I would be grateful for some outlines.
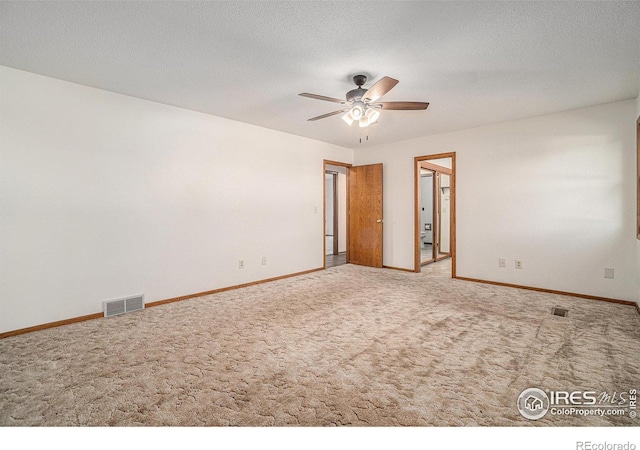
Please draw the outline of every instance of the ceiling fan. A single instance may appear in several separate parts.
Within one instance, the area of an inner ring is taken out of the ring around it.
[[[429,105],[429,102],[408,102],[404,101],[388,102],[380,102],[379,99],[397,85],[399,81],[386,76],[380,79],[369,88],[365,90],[362,86],[366,83],[367,79],[366,75],[354,75],[353,80],[357,88],[346,93],[346,100],[342,100],[326,96],[308,93],[300,93],[299,95],[305,97],[342,104],[345,108],[308,119],[308,121],[314,121],[333,116],[338,114],[345,113],[342,118],[347,124],[351,125],[354,121],[358,122],[360,127],[366,127],[376,122],[380,115],[380,110],[426,110]]]

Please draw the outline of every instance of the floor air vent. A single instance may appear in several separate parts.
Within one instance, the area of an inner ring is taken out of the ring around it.
[[[107,317],[126,313],[139,310],[144,309],[144,295],[140,295],[122,299],[107,301],[103,302],[104,317]]]
[[[552,314],[556,316],[565,317],[569,316],[568,315],[568,311],[569,310],[556,307],[555,306],[552,310]]]

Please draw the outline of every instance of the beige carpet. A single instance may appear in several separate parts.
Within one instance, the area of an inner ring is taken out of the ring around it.
[[[600,426],[640,424],[629,417],[602,417],[550,416],[533,422],[522,417],[516,409],[517,397],[524,388],[624,391],[640,387],[640,315],[628,306],[448,279],[449,261],[428,266],[419,274],[346,265],[306,275],[162,306],[113,318],[94,320],[0,340],[0,426],[298,426],[476,426]],[[553,305],[570,309],[568,318],[551,315]]]

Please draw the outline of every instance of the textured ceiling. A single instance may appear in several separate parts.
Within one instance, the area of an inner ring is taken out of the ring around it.
[[[0,2],[0,64],[94,87],[203,112],[353,148],[389,142],[636,97],[640,88],[640,2],[167,2],[4,2]],[[350,128],[337,116],[310,123],[305,119],[339,109],[341,105],[300,97],[297,93],[308,92],[340,98],[354,86],[350,78],[357,73],[367,74],[372,82],[386,75],[401,81],[383,100],[430,101],[428,111],[383,111],[378,124],[368,129],[369,141],[359,145],[361,131],[355,124]]]

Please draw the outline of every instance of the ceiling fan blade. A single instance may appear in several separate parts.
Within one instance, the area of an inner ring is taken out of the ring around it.
[[[369,99],[370,102],[374,102],[380,98],[388,92],[397,85],[399,81],[395,79],[385,76],[377,82],[371,87],[366,91],[362,98],[365,99]]]
[[[301,93],[298,95],[305,97],[332,102],[344,104],[346,103],[346,101],[335,98],[320,95],[308,93]]]
[[[399,101],[397,102],[380,102],[375,105],[381,105],[383,110],[426,110],[430,104],[427,102],[409,102]]]
[[[314,121],[329,117],[342,113],[349,111],[349,109],[345,109],[341,110],[335,111],[318,116],[308,119],[308,121]]]

